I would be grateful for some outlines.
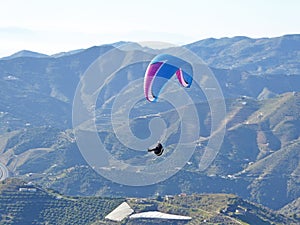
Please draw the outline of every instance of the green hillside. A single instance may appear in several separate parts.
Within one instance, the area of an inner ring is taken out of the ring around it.
[[[98,220],[102,220],[107,213],[123,201],[123,199],[112,199],[96,197],[79,197],[81,198],[63,196],[50,190],[45,190],[39,187],[14,179],[10,179],[1,183],[0,188],[1,192],[0,197],[0,211],[1,217],[0,224],[11,224],[15,225],[20,224],[76,224],[90,224]]]
[[[263,224],[298,224],[300,219],[297,215],[288,217],[256,204],[244,200],[234,195],[228,194],[196,194],[188,195],[184,194],[164,197],[158,196],[154,198],[113,198],[91,197],[71,197],[62,195],[52,190],[46,190],[38,186],[15,179],[8,179],[0,183],[0,224],[11,224],[15,225],[20,224],[75,224],[79,225],[98,224],[195,224],[254,224],[258,225]],[[125,219],[119,223],[113,222],[105,219],[105,216],[123,201],[126,201],[134,209],[135,213],[150,211],[157,211],[174,214],[185,215],[193,218],[189,221],[177,221],[157,219]]]

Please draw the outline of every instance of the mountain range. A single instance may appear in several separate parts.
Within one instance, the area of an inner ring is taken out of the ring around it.
[[[22,51],[11,56],[0,59],[0,91],[1,95],[0,106],[0,163],[8,169],[10,176],[34,182],[46,188],[51,188],[68,195],[89,195],[139,197],[152,196],[158,193],[162,195],[185,193],[232,193],[244,198],[290,215],[299,212],[300,184],[300,84],[300,35],[295,34],[274,38],[253,39],[246,37],[239,37],[203,40],[184,46],[204,60],[213,72],[223,92],[226,106],[226,131],[224,141],[214,162],[204,171],[200,171],[197,165],[202,153],[197,148],[188,164],[174,176],[160,183],[144,187],[134,187],[116,184],[100,176],[89,167],[80,153],[75,140],[72,124],[72,105],[77,85],[87,69],[98,58],[118,45],[103,45],[50,56],[28,51]],[[120,146],[110,127],[101,126],[99,132],[107,145],[118,158],[132,160],[134,152]],[[209,105],[204,99],[196,103],[200,115],[201,137],[210,138],[210,119]],[[104,99],[114,98],[119,87],[112,82],[103,93]],[[147,49],[135,43],[137,54],[154,55],[164,51]],[[130,69],[131,73],[141,75],[136,72],[146,65],[137,65]],[[101,123],[106,124],[103,108],[96,112],[104,119]],[[132,77],[124,75],[124,83],[128,82]]]

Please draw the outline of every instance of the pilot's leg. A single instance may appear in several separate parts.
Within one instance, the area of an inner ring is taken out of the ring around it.
[[[154,149],[148,149],[148,152],[157,151],[157,148],[152,148]]]

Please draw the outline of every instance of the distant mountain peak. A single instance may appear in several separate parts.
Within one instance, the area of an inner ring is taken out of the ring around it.
[[[9,56],[1,58],[3,61],[3,59],[5,60],[17,58],[22,57],[40,58],[47,58],[50,56],[45,54],[44,54],[28,50],[22,50],[20,51],[15,53]]]

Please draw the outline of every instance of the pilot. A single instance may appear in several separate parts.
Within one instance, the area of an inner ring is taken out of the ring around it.
[[[161,156],[164,150],[164,149],[161,143],[158,143],[156,147],[151,149],[148,149],[148,153],[149,152],[155,151],[154,152],[157,156]]]

